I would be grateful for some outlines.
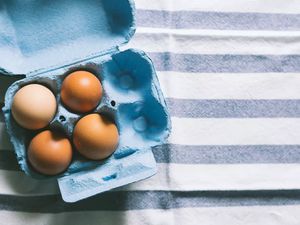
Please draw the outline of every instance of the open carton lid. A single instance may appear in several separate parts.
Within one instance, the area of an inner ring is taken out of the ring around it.
[[[135,33],[134,8],[133,0],[66,0],[58,0],[54,1],[50,0],[33,0],[29,1],[19,0],[1,0],[0,5],[0,73],[13,75],[14,74],[33,74],[43,71],[54,69],[116,51],[120,45],[127,43]]]

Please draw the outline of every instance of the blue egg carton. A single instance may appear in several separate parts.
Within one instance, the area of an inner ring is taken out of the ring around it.
[[[63,130],[71,141],[74,125],[84,115],[72,112],[61,103],[60,92],[62,82],[69,73],[78,70],[85,70],[94,73],[102,83],[103,89],[103,96],[101,102],[93,112],[104,114],[112,118],[118,127],[120,137],[118,149],[107,159],[98,161],[88,160],[74,150],[72,162],[68,169],[63,173],[56,176],[63,199],[67,202],[74,202],[111,189],[144,179],[155,174],[157,170],[151,147],[163,143],[169,135],[171,127],[170,119],[153,64],[147,55],[139,50],[131,49],[120,52],[119,47],[129,41],[135,32],[135,11],[133,1],[127,0],[55,0],[34,0],[30,1],[18,0],[0,0],[0,73],[8,76],[23,75],[23,79],[18,80],[9,87],[5,96],[5,105],[3,109],[6,124],[20,167],[26,174],[38,179],[50,179],[54,177],[43,175],[34,170],[27,161],[27,147],[32,138],[42,130],[34,131],[28,130],[19,126],[12,117],[11,110],[12,101],[15,94],[20,88],[28,84],[35,83],[41,84],[49,88],[54,94],[58,103],[57,111],[54,118],[46,129],[56,130]]]

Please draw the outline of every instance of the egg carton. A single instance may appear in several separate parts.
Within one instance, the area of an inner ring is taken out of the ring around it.
[[[39,1],[5,0],[1,2],[7,9],[0,12],[0,25],[3,21],[4,29],[0,26],[0,56],[6,54],[6,58],[0,63],[0,72],[8,76],[19,74],[25,74],[23,79],[17,81],[8,88],[5,97],[5,105],[3,109],[6,125],[21,169],[28,175],[38,179],[50,179],[54,177],[40,174],[31,167],[27,159],[27,148],[32,138],[42,130],[33,131],[22,128],[14,120],[11,113],[11,107],[14,95],[23,86],[34,83],[41,84],[49,88],[55,94],[58,105],[56,114],[54,118],[46,129],[61,130],[71,139],[76,122],[86,114],[78,114],[71,111],[61,103],[60,91],[62,82],[67,75],[76,70],[85,70],[94,73],[102,83],[103,91],[103,96],[100,103],[93,112],[104,114],[112,119],[116,124],[120,135],[118,148],[108,159],[96,161],[86,159],[74,150],[72,162],[65,172],[56,176],[63,199],[67,202],[74,202],[117,187],[150,177],[156,173],[156,166],[151,147],[163,143],[169,135],[171,127],[170,119],[167,109],[152,62],[146,54],[139,50],[131,49],[121,52],[119,46],[128,42],[134,33],[135,29],[134,16],[135,12],[133,2],[129,0],[91,0],[83,1],[75,0]]]

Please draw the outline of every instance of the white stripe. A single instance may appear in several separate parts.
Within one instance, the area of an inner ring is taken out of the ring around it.
[[[271,54],[275,55],[294,54],[298,54],[300,47],[300,31],[294,31],[287,32],[277,31],[234,31],[212,30],[192,30],[149,28],[138,28],[137,33],[128,44],[121,49],[132,48],[142,49],[147,52],[162,52],[167,51],[175,53],[208,54]]]
[[[300,140],[299,136],[300,132],[300,119],[282,118],[252,118],[242,119],[232,118],[227,119],[204,118],[206,119],[198,118],[178,118],[172,117],[172,124],[173,128],[169,141],[174,144],[193,145],[264,145],[262,144],[271,145],[295,145],[300,144]]]
[[[167,225],[173,225],[173,215],[171,210],[155,210],[151,209],[149,210],[116,211],[115,212],[109,211],[96,211],[74,212],[68,212],[56,214],[44,213],[31,213],[17,212],[1,211],[0,216],[6,224],[14,225],[41,224],[45,225],[64,224],[81,225],[85,224],[90,225],[98,225],[102,224],[113,225],[113,224],[118,225],[145,225],[143,224],[160,225],[162,224]],[[184,210],[180,210],[181,212],[186,211]],[[193,212],[194,208],[193,210],[189,212]],[[174,210],[175,212],[179,210]]]
[[[168,71],[158,71],[158,76],[164,95],[169,98],[190,99],[300,99],[300,75],[296,73],[237,73],[184,73]],[[1,141],[1,137],[6,135],[4,124],[0,125],[0,126],[0,149],[3,148],[3,141]],[[7,140],[3,137],[2,137],[2,140]],[[7,141],[5,141],[5,145],[7,145]]]
[[[300,73],[220,73],[185,73],[169,71],[158,71],[158,77],[165,97],[184,99],[300,99]],[[1,133],[5,126],[0,124],[0,134],[5,135]],[[2,142],[0,140],[0,147]]]
[[[276,37],[282,37],[280,38],[289,37],[298,37],[300,33],[300,31],[287,31],[265,30],[227,30],[205,29],[182,29],[162,28],[142,27],[138,27],[136,33],[137,34],[166,34],[177,35],[196,36],[194,35],[207,36],[211,35],[214,36],[218,36],[223,37],[221,36],[244,37],[269,37],[267,38]]]
[[[162,10],[177,11],[181,10],[204,11],[229,12],[254,12],[277,13],[300,13],[300,2],[296,0],[263,0],[265,1],[257,0],[228,0],[224,1],[216,0],[189,0],[188,2],[185,0],[175,0],[177,1],[169,0],[152,1],[144,0],[135,0],[137,9]]]
[[[300,74],[296,73],[255,73],[251,74],[241,73],[237,74],[223,73],[197,73],[163,72],[159,71],[158,74],[159,81],[165,97],[185,99],[300,99]]]
[[[195,165],[185,164],[159,164],[159,174],[149,179],[130,185],[125,189],[138,190],[175,190],[180,191],[203,190],[241,190],[286,189],[296,189],[300,188],[299,174],[300,174],[300,164],[218,164]]]
[[[142,225],[162,225],[160,224],[169,225],[179,224],[194,225],[199,225],[199,221],[203,224],[225,225],[223,224],[246,225],[295,225],[299,224],[300,216],[300,205],[292,205],[290,206],[255,206],[233,207],[210,207],[188,208],[183,208],[167,210],[153,209],[122,211],[95,211],[73,212],[57,213],[53,214],[49,213],[31,213],[19,212],[1,211],[0,216],[5,223],[4,224],[16,225],[39,224],[47,225],[60,224],[65,224],[80,225],[85,224],[94,225],[105,224]]]
[[[300,189],[300,183],[299,179],[300,169],[300,164],[202,164],[158,164],[158,173],[154,176],[148,179],[128,185],[119,189],[120,190],[144,191],[149,190],[170,190],[181,191],[204,190],[258,190],[281,189]],[[59,193],[55,180],[46,181],[36,180],[25,175],[21,172],[0,170],[0,194],[21,195],[42,195],[55,194]]]
[[[296,145],[300,144],[299,134],[300,132],[300,118],[249,118],[245,119],[235,118],[180,118],[172,117],[173,130],[169,139],[170,143],[186,145],[264,145],[262,144],[271,145]]]

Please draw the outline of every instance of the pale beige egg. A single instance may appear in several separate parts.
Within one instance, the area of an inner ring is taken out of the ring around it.
[[[13,102],[11,107],[11,111],[14,118],[17,123],[21,126],[28,129],[38,129],[46,127],[48,125],[55,115],[57,107],[56,99],[53,93],[46,87],[42,85],[38,84],[30,84],[25,86],[18,90],[13,99]]]

